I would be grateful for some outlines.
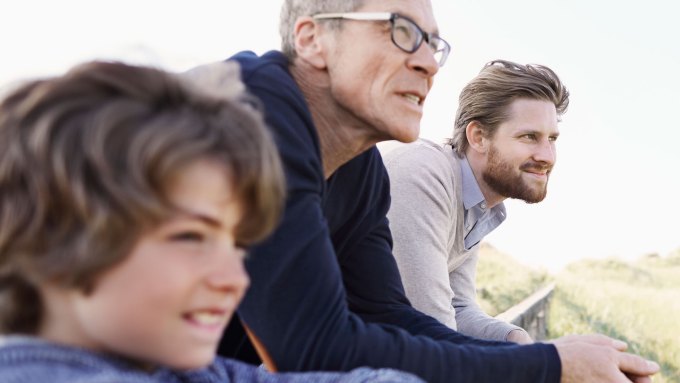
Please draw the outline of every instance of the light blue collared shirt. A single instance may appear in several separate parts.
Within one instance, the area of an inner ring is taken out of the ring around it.
[[[477,182],[467,159],[464,157],[460,162],[462,178],[462,188],[463,202],[465,210],[464,215],[464,230],[465,236],[464,241],[465,249],[469,250],[478,243],[488,234],[500,225],[506,219],[506,210],[503,202],[490,209],[487,208],[487,204]]]

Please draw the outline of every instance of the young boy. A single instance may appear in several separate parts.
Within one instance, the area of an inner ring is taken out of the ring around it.
[[[416,377],[389,370],[358,369],[348,373],[270,374],[260,368],[214,357],[221,334],[250,283],[242,265],[243,247],[266,237],[277,222],[284,194],[283,175],[275,147],[267,133],[255,100],[243,93],[237,69],[226,64],[215,67],[209,76],[194,76],[193,81],[155,69],[115,63],[98,62],[80,65],[61,77],[31,82],[14,91],[0,104],[0,335],[0,383],[38,382],[362,382],[366,381],[417,382]]]

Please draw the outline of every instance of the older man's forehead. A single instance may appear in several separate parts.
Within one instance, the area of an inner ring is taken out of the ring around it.
[[[438,34],[439,30],[433,12],[432,4],[430,0],[365,0],[363,4],[357,11],[390,12],[396,13],[409,18],[416,22],[424,31],[432,33]]]

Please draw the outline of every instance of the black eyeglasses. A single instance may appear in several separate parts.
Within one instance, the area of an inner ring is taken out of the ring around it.
[[[435,34],[424,32],[415,22],[408,18],[395,13],[383,12],[350,12],[348,13],[326,13],[313,15],[313,19],[344,19],[366,21],[390,21],[391,25],[391,40],[398,48],[408,53],[413,53],[419,49],[424,40],[431,49],[432,49],[435,59],[440,67],[444,65],[451,49],[450,45],[444,40]]]

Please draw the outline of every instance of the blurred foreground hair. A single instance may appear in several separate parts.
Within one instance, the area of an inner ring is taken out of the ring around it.
[[[277,150],[266,128],[256,100],[245,93],[237,64],[222,63],[182,76],[156,69],[111,62],[92,62],[77,66],[62,76],[27,83],[7,95],[0,105],[0,333],[35,333],[42,319],[42,304],[35,283],[46,281],[88,292],[95,288],[96,277],[125,258],[143,232],[159,224],[177,212],[166,195],[169,181],[187,165],[199,160],[214,161],[222,165],[244,213],[237,227],[236,238],[240,245],[247,245],[266,237],[278,222],[284,195],[283,174]]]

